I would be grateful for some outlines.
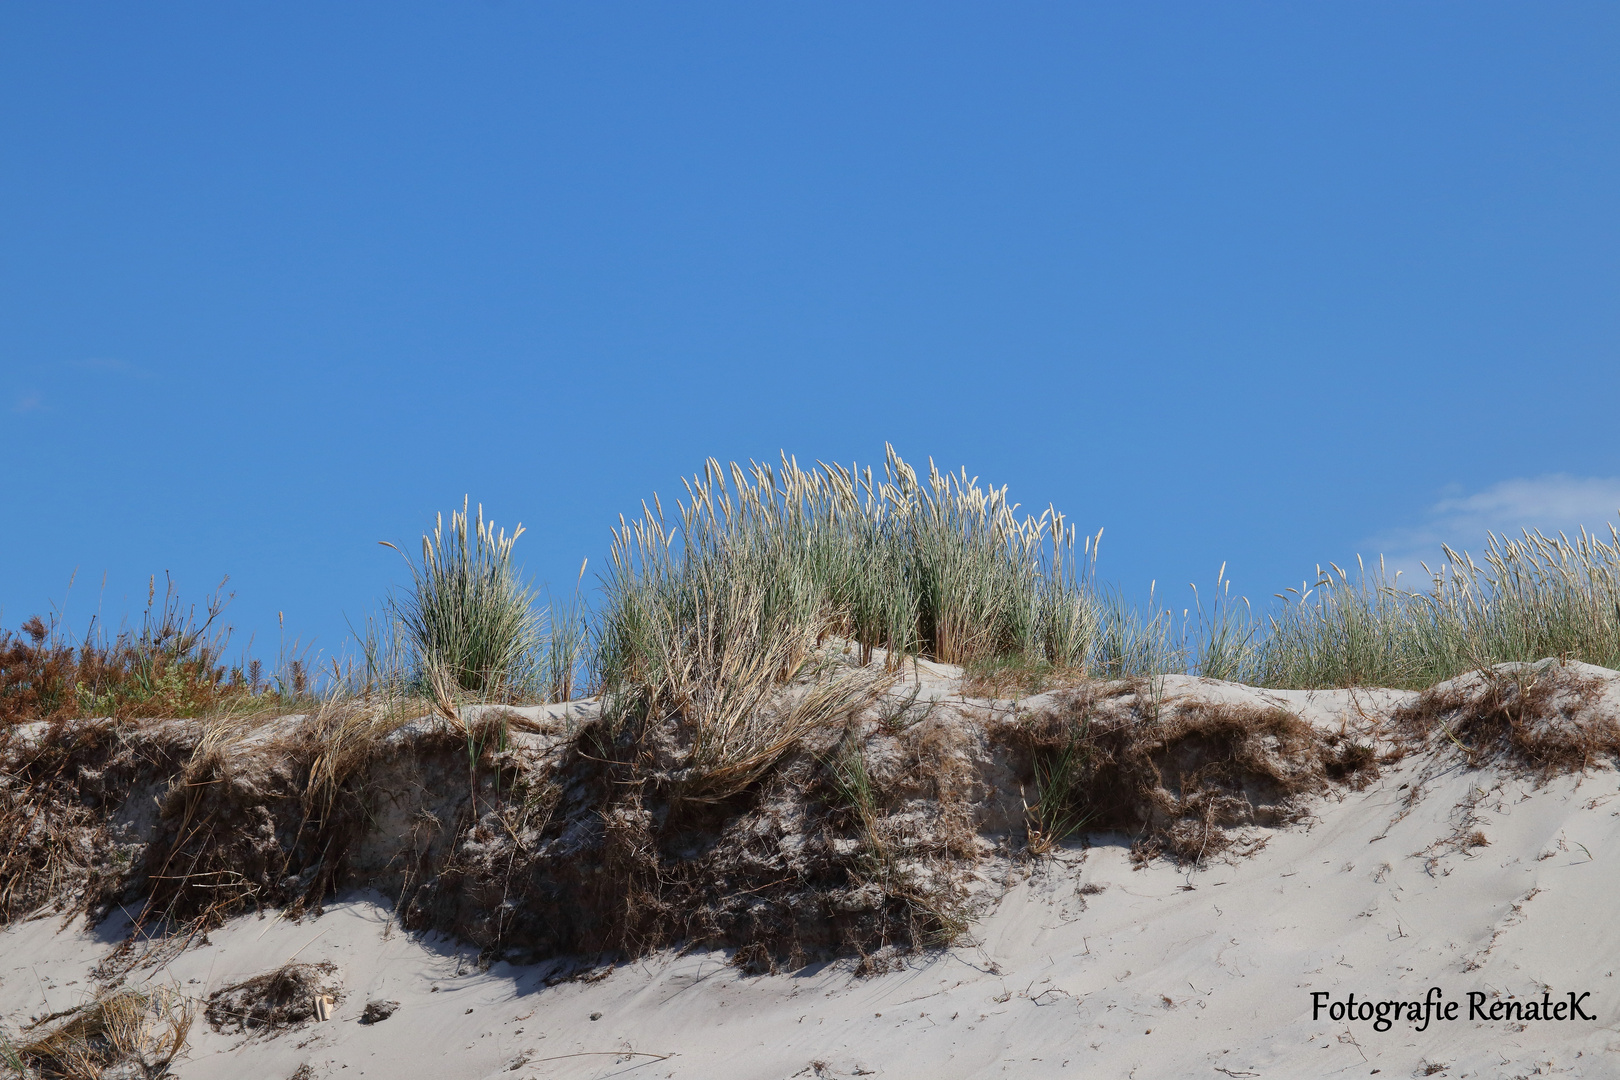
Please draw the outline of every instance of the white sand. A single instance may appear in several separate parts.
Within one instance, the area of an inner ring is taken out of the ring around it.
[[[315,1077],[682,1077],[686,1078],[1076,1076],[1155,1078],[1410,1076],[1444,1064],[1444,1077],[1620,1076],[1620,776],[1607,769],[1538,786],[1494,772],[1454,768],[1432,778],[1408,813],[1404,802],[1428,757],[1388,769],[1370,789],[1318,804],[1311,824],[1252,834],[1267,841],[1259,853],[1190,874],[1162,861],[1137,871],[1118,844],[1076,850],[1013,882],[970,946],[915,960],[901,972],[859,979],[842,963],[779,976],[742,976],[721,954],[661,955],[618,968],[598,981],[544,985],[557,966],[477,968],[472,949],[390,930],[386,900],[355,895],[302,922],[253,917],[236,920],[161,969],[131,976],[176,985],[197,996],[296,959],[336,963],[346,990],[335,1020],[252,1041],[215,1034],[199,1019],[176,1073],[187,1080],[284,1080],[307,1062]],[[80,1000],[116,926],[92,936],[42,919],[0,932],[0,1011],[12,1026]],[[1462,1006],[1458,1018],[1417,1031],[1403,1019],[1389,1029],[1312,1017],[1312,990],[1375,999],[1419,999],[1433,986]],[[1575,991],[1596,1021],[1468,1021],[1468,992],[1501,998],[1566,1000]],[[1359,704],[1342,695],[1280,695],[1320,724],[1337,723]],[[369,998],[401,1002],[392,1019],[366,1027],[356,1022]],[[1259,692],[1188,680],[1178,691],[1223,695]],[[1479,830],[1490,844],[1469,848],[1444,841]]]

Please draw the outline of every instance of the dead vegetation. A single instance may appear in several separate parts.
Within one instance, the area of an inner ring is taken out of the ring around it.
[[[589,724],[570,737],[541,738],[521,715],[492,710],[471,714],[460,735],[431,720],[402,731],[398,714],[337,703],[300,718],[136,723],[76,722],[0,737],[4,920],[56,912],[128,910],[138,930],[100,969],[110,979],[195,938],[233,914],[272,907],[292,916],[316,907],[338,888],[371,884],[394,896],[408,927],[450,929],[496,952],[542,957],[568,953],[638,953],[677,942],[736,947],[747,964],[920,945],[956,935],[961,872],[976,856],[961,733],[918,710],[898,724],[885,711],[850,703],[822,677],[793,688],[765,710],[799,736],[734,758],[742,767],[729,773],[691,770],[676,716],[661,726]],[[846,773],[854,754],[870,756],[872,785],[852,803]]]
[[[780,720],[796,737],[725,755],[736,768],[694,767],[695,741],[679,711],[657,722],[592,721],[568,737],[539,738],[497,710],[471,718],[461,735],[436,722],[404,730],[396,713],[338,704],[289,720],[150,725],[128,730],[64,725],[10,750],[29,765],[18,808],[91,828],[109,851],[117,807],[144,802],[156,810],[129,835],[124,864],[34,857],[9,917],[28,915],[44,897],[103,911],[115,899],[136,911],[143,931],[194,936],[233,913],[267,907],[298,914],[344,886],[371,885],[391,895],[407,928],[447,930],[512,959],[641,953],[672,945],[734,948],[739,965],[758,970],[836,955],[862,956],[863,970],[878,970],[903,952],[958,940],[984,897],[982,861],[1044,854],[1084,829],[1131,832],[1141,852],[1197,861],[1226,848],[1231,826],[1292,821],[1302,796],[1371,767],[1351,742],[1335,748],[1287,713],[1158,700],[1143,683],[1092,684],[1062,696],[1062,706],[1030,718],[988,722],[980,707],[919,703],[917,692],[871,683],[856,702],[816,675],[770,701],[760,714]],[[152,946],[130,942],[106,973],[149,959]]]
[[[1302,815],[1304,797],[1323,791],[1330,779],[1360,784],[1376,768],[1370,748],[1347,739],[1324,736],[1298,717],[1281,709],[1195,700],[1162,701],[1145,683],[1092,685],[1062,697],[1060,706],[1001,725],[994,734],[1021,754],[1020,776],[1034,788],[1034,799],[1025,798],[1030,849],[1039,854],[1081,829],[1121,831],[1130,835],[1140,858],[1165,854],[1193,865],[1231,846],[1233,826],[1287,824]]]
[[[328,703],[311,716],[266,724],[216,724],[203,728],[184,765],[155,801],[161,827],[144,856],[146,899],[142,922],[170,926],[198,920],[209,926],[239,911],[275,906],[297,913],[320,902],[345,877],[345,856],[363,825],[361,794],[347,783],[378,750],[391,721],[360,703]]]
[[[1505,664],[1483,669],[1432,687],[1394,717],[1396,730],[1413,745],[1454,749],[1473,768],[1495,765],[1535,775],[1544,780],[1554,775],[1584,771],[1600,763],[1620,761],[1620,718],[1602,702],[1609,683],[1598,670],[1582,664],[1549,660],[1534,664]]]
[[[872,682],[857,701],[828,692],[829,676],[812,673],[764,703],[753,723],[781,723],[795,734],[773,744],[754,735],[700,764],[685,713],[586,720],[567,732],[500,709],[463,711],[460,730],[374,702],[330,703],[307,716],[207,721],[61,723],[0,735],[0,917],[11,920],[52,911],[127,909],[142,931],[103,967],[109,979],[186,942],[235,912],[269,908],[295,916],[347,887],[375,887],[391,897],[406,928],[446,930],[510,960],[635,955],[666,947],[730,947],[739,965],[755,971],[834,956],[861,957],[862,970],[878,971],[909,951],[959,940],[1010,860],[1044,856],[1085,833],[1124,833],[1140,860],[1162,855],[1192,865],[1243,847],[1247,828],[1295,822],[1329,785],[1364,786],[1385,759],[1369,732],[1321,732],[1285,710],[1188,696],[1170,698],[1151,680],[1090,683],[1043,698],[1034,713],[1004,714],[1000,703],[921,699],[919,687]],[[1598,709],[1596,676],[1549,666],[1435,689],[1395,725],[1412,746],[1423,732],[1481,765],[1505,755],[1538,768],[1592,765],[1613,749],[1614,724]]]
[[[25,729],[0,729],[0,922],[78,910],[98,917],[118,905],[131,912],[144,944],[131,954],[148,950],[152,933],[197,933],[237,912],[272,906],[298,912],[329,894],[348,873],[343,859],[363,830],[365,803],[362,774],[398,718],[362,703],[328,703],[312,715],[283,718],[229,717],[200,722],[66,721]],[[460,745],[441,734],[434,747]]]
[[[159,742],[148,747],[144,761],[136,762],[128,752],[122,735],[112,721],[55,721],[33,738],[22,738],[16,728],[0,728],[0,922],[91,907],[106,900],[136,863],[141,846],[117,820],[117,811],[127,801],[143,769],[163,773],[178,767],[174,749]]]
[[[1090,678],[1084,668],[1055,666],[1043,659],[1014,656],[995,656],[972,661],[965,665],[960,688],[965,697],[992,699],[1014,699],[1085,684]]]
[[[343,997],[335,965],[326,962],[315,964],[289,962],[274,970],[217,990],[209,996],[203,1017],[215,1031],[226,1033],[272,1034],[310,1022],[317,1016],[316,999],[327,996],[336,1005]]]
[[[108,990],[75,1008],[42,1018],[25,1028],[15,1041],[0,1037],[0,1066],[19,1080],[124,1080],[144,1080],[167,1075],[170,1063],[185,1046],[194,1017],[193,1005],[184,996],[165,988],[148,992],[127,988]]]
[[[868,717],[853,717],[837,728],[818,724],[752,785],[723,796],[692,797],[680,774],[648,766],[630,732],[587,731],[545,778],[516,774],[502,804],[490,804],[459,833],[445,861],[402,903],[408,925],[448,927],[486,947],[531,956],[607,952],[636,954],[673,944],[734,947],[738,963],[757,970],[834,954],[870,954],[952,940],[966,924],[959,913],[962,876],[976,856],[968,793],[969,773],[949,735],[934,721],[917,722],[895,735]]]

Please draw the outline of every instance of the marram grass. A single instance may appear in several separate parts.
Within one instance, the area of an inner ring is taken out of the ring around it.
[[[686,496],[668,515],[659,499],[615,530],[598,623],[596,665],[612,725],[677,723],[704,775],[734,773],[779,754],[805,724],[830,722],[870,699],[880,686],[872,669],[880,651],[883,668],[896,673],[908,655],[964,665],[995,659],[1064,670],[1083,670],[1094,662],[1102,613],[1087,580],[1096,540],[1087,538],[1075,560],[1076,533],[1053,508],[1038,516],[1020,515],[1001,490],[932,467],[924,479],[890,447],[881,473],[825,463],[806,469],[784,455],[780,466],[708,463],[704,472],[685,481]],[[782,686],[795,687],[799,703],[779,719],[768,704]]]
[[[579,591],[542,609],[512,560],[521,525],[508,535],[465,504],[423,537],[408,589],[390,600],[385,619],[367,622],[363,679],[337,673],[327,692],[391,701],[390,712],[427,697],[452,714],[457,703],[553,701],[606,692],[614,716],[695,718],[703,747],[730,747],[721,757],[749,760],[773,739],[738,727],[785,685],[837,682],[841,667],[879,665],[893,675],[910,656],[963,665],[976,692],[1029,691],[1086,678],[1131,678],[1181,671],[1271,687],[1424,686],[1491,664],[1556,657],[1620,668],[1620,534],[1492,536],[1479,557],[1446,546],[1424,589],[1408,590],[1378,566],[1330,567],[1258,613],[1218,574],[1215,591],[1176,615],[1153,596],[1144,607],[1095,582],[1099,533],[1082,538],[1053,506],[1033,516],[965,472],[918,471],[889,447],[881,471],[834,464],[707,464],[669,510],[656,495],[635,520],[619,519],[600,593],[588,604]],[[315,694],[310,671],[298,660],[275,686],[263,683],[257,661],[228,672],[218,661],[224,641],[208,634],[223,602],[211,599],[205,621],[192,621],[171,593],[139,634],[73,648],[37,619],[24,626],[28,638],[0,633],[0,722],[82,715],[216,715],[288,707]]]
[[[1087,580],[1094,539],[1087,538],[1076,561],[1074,531],[1055,510],[1020,516],[1002,489],[983,487],[974,479],[933,469],[923,479],[890,448],[882,474],[824,463],[807,470],[785,455],[780,466],[708,463],[704,472],[685,481],[686,498],[668,515],[659,499],[615,530],[600,616],[598,662],[604,687],[654,702],[656,688],[690,655],[720,655],[745,640],[785,673],[832,637],[853,644],[864,664],[881,648],[891,668],[908,654],[958,664],[1011,655],[1063,668],[1085,668],[1099,644],[1100,609]]]
[[[462,511],[452,513],[448,531],[440,514],[432,533],[422,536],[420,562],[407,561],[413,578],[410,591],[391,602],[391,613],[404,632],[416,673],[437,700],[445,703],[465,693],[482,700],[502,701],[521,696],[532,687],[542,639],[540,623],[529,588],[519,578],[512,561],[512,547],[524,531],[520,523],[510,536],[484,520],[481,504],[473,517],[465,500]]]
[[[1283,687],[1382,686],[1421,689],[1464,673],[1500,663],[1560,658],[1620,669],[1620,532],[1611,524],[1608,541],[1582,530],[1573,538],[1525,531],[1518,539],[1492,535],[1478,562],[1468,553],[1443,546],[1444,559],[1423,591],[1404,591],[1383,569],[1360,566],[1355,574],[1333,565],[1312,585],[1278,595],[1284,604],[1232,665],[1240,677],[1260,685]]]

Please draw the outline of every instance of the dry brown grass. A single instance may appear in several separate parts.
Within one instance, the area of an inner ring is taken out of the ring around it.
[[[24,1029],[23,1036],[4,1057],[13,1074],[49,1080],[99,1080],[117,1066],[133,1067],[137,1075],[150,1076],[165,1074],[171,1061],[183,1050],[196,1012],[189,998],[165,988],[147,992],[124,988],[104,992],[74,1009],[47,1017]]]
[[[945,940],[961,930],[952,899],[964,866],[977,856],[960,739],[923,707],[862,721],[879,754],[878,796],[865,830],[845,804],[829,805],[819,757],[887,677],[881,671],[827,666],[775,687],[758,709],[696,743],[677,715],[655,730],[662,745],[627,727],[617,742],[594,722],[567,739],[520,740],[515,732],[536,726],[506,709],[467,710],[463,736],[434,723],[400,734],[401,713],[376,702],[333,701],[302,717],[229,716],[200,721],[73,721],[22,734],[0,731],[0,856],[7,870],[0,914],[7,919],[74,907],[132,912],[141,930],[98,969],[106,980],[171,957],[229,916],[266,907],[297,915],[342,886],[365,883],[396,893],[407,926],[451,930],[496,952],[515,947],[532,956],[601,952],[637,953],[681,942],[737,947],[756,963],[913,947]],[[106,823],[134,805],[144,814],[137,843],[124,844]],[[384,820],[403,824],[410,840],[377,832]],[[873,841],[853,848],[838,842],[853,832]]]
[[[361,771],[380,752],[386,738],[401,727],[409,718],[396,702],[386,700],[328,699],[297,735],[306,743],[302,753],[310,758],[304,793],[306,815],[318,819],[329,816],[342,786]]]
[[[123,798],[131,777],[123,761],[123,732],[112,721],[57,721],[26,739],[14,728],[0,728],[0,924],[48,913],[84,909],[101,899],[116,880],[131,867],[132,847],[110,829],[107,811]],[[171,767],[176,759],[168,746],[150,746],[150,757],[157,768]]]
[[[724,800],[753,784],[788,750],[814,729],[838,724],[880,694],[893,677],[876,669],[848,666],[835,654],[817,649],[828,628],[818,621],[797,625],[771,619],[763,592],[735,582],[722,599],[691,613],[692,626],[670,622],[648,638],[658,655],[642,659],[632,679],[635,691],[622,690],[610,697],[606,735],[619,746],[629,746],[678,787],[680,797],[703,801]],[[657,611],[648,617],[669,617],[669,612]]]
[[[304,716],[229,714],[202,721],[58,721],[42,729],[0,728],[0,924],[55,912],[87,911],[96,918],[117,903],[136,914],[141,940],[108,961],[108,977],[169,952],[171,935],[191,939],[235,913],[272,906],[297,912],[320,903],[346,876],[352,846],[365,831],[371,768],[407,715],[396,702],[332,698]],[[412,739],[403,751],[413,757],[464,761],[475,782],[489,771],[508,730],[528,724],[514,713],[484,710],[461,740],[436,729]],[[109,824],[127,804],[139,825],[114,829]],[[469,740],[477,740],[483,752],[468,756]]]
[[[405,717],[389,703],[330,698],[303,719],[224,718],[205,725],[191,755],[158,804],[162,818],[171,824],[147,852],[150,891],[144,920],[174,925],[200,919],[207,926],[246,908],[291,904],[295,911],[320,902],[342,879],[347,851],[361,827],[363,808],[355,783]]]
[[[1083,830],[1127,832],[1140,851],[1198,864],[1225,850],[1244,825],[1284,824],[1302,812],[1304,798],[1334,782],[1361,784],[1377,769],[1371,746],[1317,731],[1284,710],[1169,699],[1147,682],[1090,683],[1055,697],[1039,716],[986,722],[982,710],[893,692],[862,708],[884,675],[869,668],[859,695],[846,697],[852,668],[826,667],[785,683],[768,672],[752,705],[682,702],[655,722],[596,720],[567,736],[517,737],[521,716],[495,707],[467,712],[461,735],[436,723],[400,730],[401,713],[382,702],[333,701],[303,718],[240,717],[143,725],[74,723],[6,752],[28,765],[13,810],[48,814],[87,804],[92,776],[100,805],[75,827],[91,828],[135,791],[164,793],[143,858],[99,885],[85,875],[86,858],[46,851],[9,856],[31,884],[8,903],[22,915],[55,892],[91,891],[144,911],[143,931],[170,931],[179,944],[233,913],[271,906],[295,914],[345,885],[374,885],[395,895],[407,927],[451,931],[497,955],[534,959],[570,954],[632,955],[670,946],[730,947],[753,969],[844,954],[876,971],[907,951],[953,941],[969,925],[972,873],[991,841],[1019,853],[1018,781],[1030,794],[1025,851],[1039,856]],[[0,818],[0,838],[26,835],[27,817]],[[704,743],[687,719],[701,708],[715,722]]]
[[[1585,771],[1598,763],[1620,761],[1620,719],[1598,709],[1607,682],[1561,662],[1547,661],[1536,664],[1506,664],[1481,670],[1429,689],[1395,716],[1395,728],[1415,745],[1449,744],[1474,768],[1493,764],[1526,771],[1544,779],[1560,774]]]
[[[1082,668],[1054,666],[1043,659],[1018,656],[1004,656],[975,660],[966,665],[960,685],[960,693],[966,697],[992,699],[1020,698],[1059,689],[1072,688],[1087,682],[1090,677]]]
[[[520,775],[505,804],[481,799],[479,816],[445,830],[452,849],[402,904],[407,926],[447,928],[494,951],[516,947],[518,957],[595,954],[637,955],[665,947],[733,947],[737,963],[755,971],[838,955],[877,957],[951,941],[966,927],[961,888],[978,855],[971,800],[974,784],[962,731],[933,717],[892,731],[869,719],[848,721],[841,737],[826,729],[812,731],[804,745],[789,748],[750,785],[723,797],[691,797],[680,776],[657,769],[629,742],[622,757],[608,757],[589,728],[551,771]]]
[[[1023,752],[1025,776],[1037,786],[1037,801],[1030,805],[1030,851],[1039,855],[1082,824],[1089,830],[1117,830],[1132,834],[1142,855],[1167,854],[1194,865],[1230,846],[1229,826],[1279,824],[1298,817],[1303,796],[1322,790],[1332,772],[1351,778],[1372,765],[1354,744],[1332,745],[1303,720],[1285,710],[1201,701],[1159,702],[1143,687],[1131,698],[1102,699],[1106,686],[1079,690],[1058,708],[998,728],[996,735]]]
[[[695,728],[689,764],[691,778],[681,785],[682,797],[714,801],[734,796],[756,782],[773,763],[811,731],[842,723],[879,694],[890,677],[869,669],[843,670],[822,667],[800,677],[798,684],[751,713],[726,715],[723,721]]]

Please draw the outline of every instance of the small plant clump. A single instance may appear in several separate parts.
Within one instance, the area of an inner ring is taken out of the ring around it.
[[[209,597],[202,612],[182,604],[171,581],[160,601],[152,579],[140,629],[123,631],[109,641],[92,628],[78,644],[63,640],[55,623],[35,616],[23,623],[18,634],[0,629],[0,725],[81,718],[196,717],[246,709],[290,706],[309,692],[309,676],[301,659],[290,660],[279,678],[266,681],[257,662],[229,667],[222,661],[231,632],[217,624],[230,598],[217,591]]]
[[[468,696],[477,701],[509,702],[533,693],[543,678],[538,670],[543,637],[530,590],[520,580],[510,558],[513,546],[524,530],[520,523],[510,536],[484,520],[482,506],[472,515],[465,500],[461,511],[452,513],[448,532],[440,515],[432,533],[422,537],[420,563],[409,563],[413,585],[404,598],[391,601],[391,613],[405,632],[417,682],[452,719],[456,702]]]
[[[114,1075],[155,1076],[167,1074],[169,1064],[185,1047],[195,1013],[190,1000],[166,988],[148,992],[122,987],[99,994],[79,1006],[34,1021],[13,1040],[0,1033],[0,1070],[19,1080],[97,1080]]]
[[[328,962],[316,963],[288,963],[274,970],[222,988],[209,995],[204,1016],[210,1027],[219,1032],[275,1033],[310,1022],[316,1017],[316,999],[323,996],[339,1001],[342,996],[336,966]]]

